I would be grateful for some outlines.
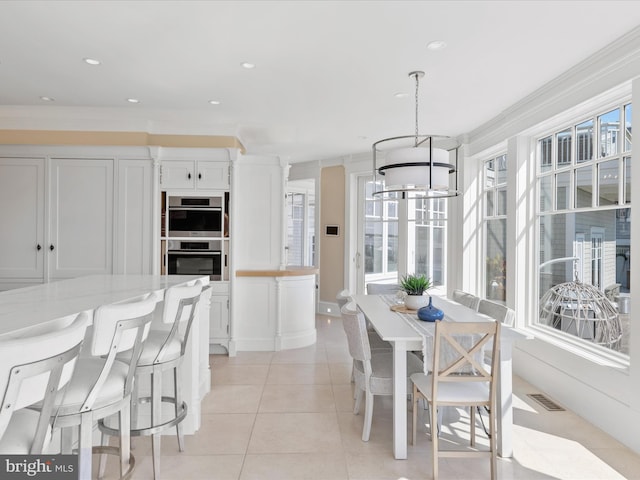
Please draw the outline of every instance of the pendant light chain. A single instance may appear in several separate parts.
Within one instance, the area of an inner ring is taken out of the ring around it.
[[[415,90],[415,139],[414,146],[417,147],[419,138],[418,139],[419,132],[418,121],[419,101],[419,97],[418,93],[419,89],[419,76],[416,71],[415,76],[416,87]]]

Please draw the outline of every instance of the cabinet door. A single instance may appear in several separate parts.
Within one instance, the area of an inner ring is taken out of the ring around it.
[[[90,159],[53,159],[51,163],[50,176],[51,187],[50,198],[50,242],[47,246],[49,257],[49,277],[53,279],[74,277],[93,274],[112,274],[113,202],[113,159],[98,160]]]
[[[117,207],[115,239],[116,243],[114,266],[114,273],[121,274],[151,274],[152,222],[152,195],[153,175],[151,160],[119,160],[117,172],[117,193],[116,201]]]
[[[215,344],[220,344],[228,346],[228,342],[229,334],[228,330],[229,322],[229,308],[228,295],[218,295],[212,294],[210,300],[210,329],[209,333],[210,343]]]
[[[161,184],[164,189],[193,189],[195,186],[196,177],[195,162],[191,161],[163,161],[161,168]]]
[[[196,184],[198,189],[229,189],[229,168],[227,163],[221,162],[211,162],[199,161],[197,164],[197,173]]]
[[[0,250],[0,278],[27,278],[43,281],[44,251],[44,159],[20,158],[1,158],[0,163]]]

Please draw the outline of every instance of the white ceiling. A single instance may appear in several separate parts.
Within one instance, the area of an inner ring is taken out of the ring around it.
[[[278,154],[292,162],[335,157],[369,151],[373,142],[381,138],[414,133],[414,82],[406,75],[414,69],[427,72],[420,86],[420,132],[456,136],[470,131],[640,24],[640,1],[627,1],[193,1],[0,1],[0,127],[32,125],[48,128],[77,128],[79,118],[87,129],[146,129],[154,133],[182,133],[237,136],[252,154]],[[425,48],[431,40],[444,40],[448,47],[438,52]],[[93,68],[81,60],[87,56],[103,62]],[[240,67],[244,61],[257,64],[252,71]],[[141,100],[135,105],[125,102],[130,96]],[[42,102],[41,95],[55,98],[55,102]],[[410,94],[405,98],[395,98],[397,91]],[[220,105],[209,105],[211,99],[220,100]]]

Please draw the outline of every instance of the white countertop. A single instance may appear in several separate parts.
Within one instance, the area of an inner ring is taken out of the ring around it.
[[[47,283],[35,286],[0,292],[0,339],[31,334],[54,327],[60,322],[64,323],[69,320],[64,318],[85,311],[90,311],[102,305],[134,300],[152,292],[162,292],[167,288],[200,278],[209,282],[209,276],[165,275],[96,275]]]

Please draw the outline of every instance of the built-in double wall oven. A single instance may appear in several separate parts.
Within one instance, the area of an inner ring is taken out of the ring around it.
[[[229,242],[225,239],[228,235],[225,211],[228,207],[228,197],[218,196],[167,196],[166,201],[166,238],[166,273],[184,275],[209,275],[211,280],[228,280],[228,250]]]

